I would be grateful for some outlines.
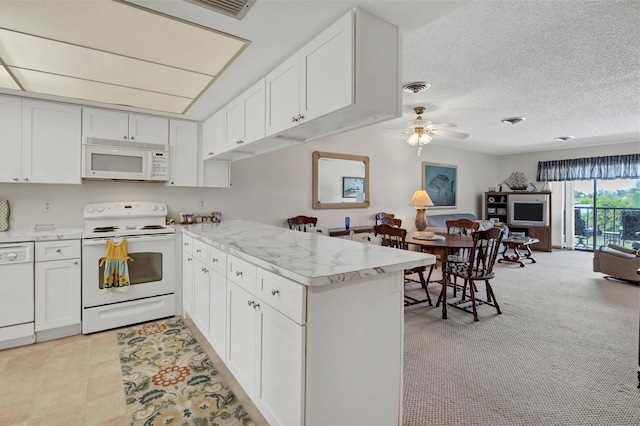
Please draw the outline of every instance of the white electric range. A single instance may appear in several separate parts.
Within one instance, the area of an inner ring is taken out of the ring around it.
[[[166,225],[167,206],[163,203],[155,202],[110,202],[88,204],[84,206],[85,227],[82,236],[82,333],[86,334],[175,315],[175,229]],[[123,238],[127,239],[128,253],[132,260],[128,262],[130,285],[123,290],[104,289],[104,267],[99,265],[106,254],[106,241],[113,238],[118,241]]]

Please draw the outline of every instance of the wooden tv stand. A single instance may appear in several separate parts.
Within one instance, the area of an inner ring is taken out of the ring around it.
[[[524,191],[517,191],[513,192],[485,192],[483,201],[484,207],[484,220],[495,218],[499,221],[507,224],[510,232],[524,232],[527,237],[534,238],[540,241],[531,245],[531,249],[537,251],[552,252],[551,240],[552,240],[551,226],[528,226],[516,225],[509,223],[509,210],[510,202],[513,197],[517,197],[517,199],[536,198],[544,198],[547,202],[547,213],[549,218],[548,223],[551,223],[552,214],[551,191],[530,192]]]

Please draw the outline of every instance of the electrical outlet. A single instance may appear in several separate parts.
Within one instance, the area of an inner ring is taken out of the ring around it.
[[[205,203],[204,199],[199,199],[198,201],[198,205],[199,209],[205,209]]]
[[[46,212],[52,212],[53,208],[52,203],[52,201],[45,201],[47,200],[43,201],[43,210]]]

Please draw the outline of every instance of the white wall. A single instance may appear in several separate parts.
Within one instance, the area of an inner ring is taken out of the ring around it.
[[[494,156],[452,149],[432,144],[427,145],[420,156],[416,155],[417,149],[398,139],[378,139],[358,138],[347,133],[231,163],[232,187],[223,189],[165,187],[161,184],[143,183],[86,182],[80,185],[0,184],[0,199],[8,199],[11,205],[12,229],[28,229],[37,224],[53,224],[58,227],[83,227],[82,208],[85,203],[108,201],[161,201],[168,204],[170,217],[178,218],[178,211],[192,210],[194,214],[222,211],[223,220],[242,219],[280,226],[284,226],[286,218],[302,214],[318,217],[321,227],[343,227],[345,216],[350,216],[352,226],[373,224],[374,214],[381,211],[392,212],[402,219],[407,229],[414,229],[415,209],[408,204],[414,191],[421,188],[421,166],[423,161],[456,165],[458,174],[458,205],[456,209],[427,209],[427,215],[454,212],[469,212],[482,216],[481,194],[497,182],[498,159]],[[370,156],[370,178],[371,206],[365,209],[312,210],[312,154],[313,150]],[[53,201],[53,211],[45,214],[42,205],[44,200]],[[198,199],[205,199],[205,210],[198,209]]]

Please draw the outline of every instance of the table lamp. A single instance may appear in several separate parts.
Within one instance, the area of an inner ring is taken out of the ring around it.
[[[417,214],[416,215],[415,224],[417,231],[422,231],[427,228],[427,224],[425,214],[426,206],[432,206],[434,205],[428,194],[425,190],[416,190],[409,204],[410,206],[415,206]]]

